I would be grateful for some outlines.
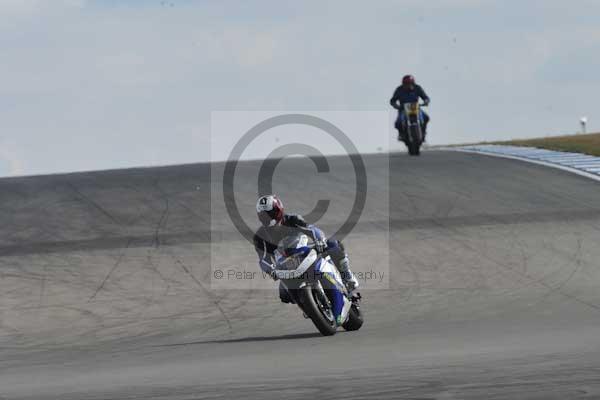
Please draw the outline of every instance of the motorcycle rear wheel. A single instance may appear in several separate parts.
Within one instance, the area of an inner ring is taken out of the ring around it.
[[[359,330],[362,326],[364,322],[362,312],[360,308],[357,304],[353,304],[349,312],[348,320],[341,326],[347,331],[354,331]]]

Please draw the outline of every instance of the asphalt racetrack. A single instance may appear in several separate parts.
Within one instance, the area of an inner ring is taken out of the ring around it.
[[[295,306],[280,304],[275,289],[216,289],[211,286],[210,240],[226,244],[236,235],[227,230],[222,206],[210,202],[211,170],[206,164],[7,179],[0,179],[0,399],[398,399],[600,399],[600,183],[557,170],[518,161],[454,152],[430,151],[415,159],[402,155],[364,157],[369,171],[389,171],[390,192],[369,191],[369,197],[389,196],[389,211],[367,214],[345,241],[356,270],[384,251],[389,253],[389,289],[364,290],[365,326],[358,332],[340,332],[332,337],[321,337]],[[353,201],[353,188],[342,174],[313,187],[298,181],[316,171],[308,160],[292,159],[277,166],[275,186],[287,204],[301,201],[312,206],[319,196],[332,200],[324,229],[347,217],[338,211]],[[244,258],[252,268],[258,268],[250,244],[233,239],[225,257]],[[248,180],[240,206],[244,217],[252,217],[257,183]],[[240,182],[257,167],[251,162],[239,165]]]

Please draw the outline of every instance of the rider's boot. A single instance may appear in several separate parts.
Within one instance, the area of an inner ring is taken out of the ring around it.
[[[334,264],[340,273],[343,282],[350,293],[352,291],[359,287],[358,281],[350,269],[349,260],[344,248],[342,242],[335,240],[328,240],[327,242],[329,254]]]
[[[341,275],[344,284],[349,292],[351,292],[359,287],[359,283],[355,276],[350,269],[349,260],[347,256],[344,257],[338,261],[337,265],[336,265]]]

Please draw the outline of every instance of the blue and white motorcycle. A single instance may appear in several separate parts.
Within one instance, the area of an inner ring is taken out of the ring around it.
[[[309,243],[309,237],[301,233],[288,236],[281,240],[275,253],[274,275],[280,279],[283,285],[288,292],[292,301],[300,307],[306,318],[310,318],[322,335],[326,336],[335,335],[338,326],[342,326],[347,331],[359,330],[363,323],[363,317],[360,306],[361,297],[359,293],[349,293],[342,281],[341,275],[326,252],[319,254],[313,245]]]

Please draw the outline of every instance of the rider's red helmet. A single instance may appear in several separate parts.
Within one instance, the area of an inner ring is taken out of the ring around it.
[[[256,207],[257,214],[258,218],[263,226],[274,226],[282,222],[284,213],[284,208],[282,203],[280,199],[275,195],[266,195],[260,197],[257,202]]]
[[[402,80],[402,85],[405,86],[414,86],[415,84],[415,79],[413,75],[405,75]]]

